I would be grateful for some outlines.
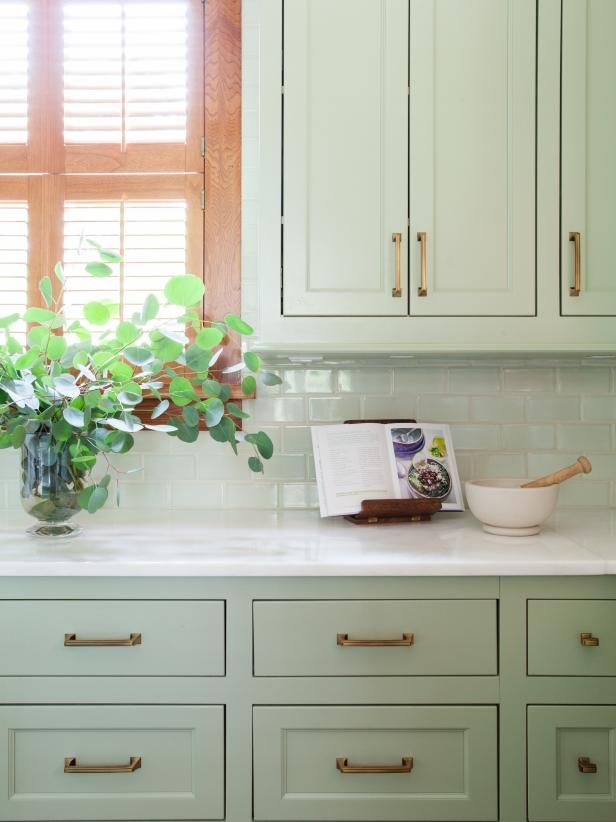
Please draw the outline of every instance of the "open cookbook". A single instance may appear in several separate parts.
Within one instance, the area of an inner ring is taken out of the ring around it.
[[[364,499],[424,499],[441,501],[443,511],[464,511],[463,497],[448,425],[434,423],[361,423],[317,426],[311,428],[321,517],[357,514]]]

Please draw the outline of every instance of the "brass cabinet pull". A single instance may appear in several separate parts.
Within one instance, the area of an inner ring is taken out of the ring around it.
[[[385,774],[410,773],[413,767],[413,757],[402,757],[400,765],[375,764],[359,765],[349,764],[347,757],[336,757],[336,767],[342,774]]]
[[[418,288],[418,297],[424,297],[428,296],[427,279],[427,232],[417,232],[417,239],[421,244],[421,284]]]
[[[142,644],[142,633],[131,633],[129,638],[119,639],[78,639],[76,633],[66,633],[64,636],[64,646],[69,647],[128,647]]]
[[[581,236],[580,232],[569,232],[569,240],[574,243],[575,265],[575,277],[574,286],[569,288],[569,293],[571,297],[576,297],[580,296],[581,290]]]
[[[131,757],[128,764],[90,765],[78,765],[76,757],[64,757],[64,773],[71,774],[113,774],[132,773],[141,768],[142,761],[140,756]]]
[[[404,646],[408,647],[414,644],[414,633],[403,633],[401,639],[349,639],[348,633],[337,633],[337,645],[341,646],[362,647],[387,647]]]
[[[590,646],[594,647],[599,646],[599,638],[593,636],[592,632],[584,632],[580,634],[580,642],[582,646]]]
[[[392,234],[392,240],[395,244],[395,286],[392,290],[392,297],[399,298],[402,296],[401,283],[401,248],[402,234],[397,232]]]
[[[597,773],[597,765],[591,761],[590,757],[579,757],[577,761],[578,763],[578,768],[579,772],[586,774],[592,774]]]

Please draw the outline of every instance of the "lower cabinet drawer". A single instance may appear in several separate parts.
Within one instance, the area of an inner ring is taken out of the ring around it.
[[[530,822],[614,822],[616,818],[616,752],[614,742],[616,735],[616,707],[592,706],[529,706],[528,711],[528,809]]]
[[[5,787],[0,793],[0,820],[131,820],[220,819],[224,818],[224,708],[220,706],[20,706],[0,708],[0,777]]]
[[[481,822],[497,819],[497,710],[495,706],[383,707],[263,707],[254,707],[254,816],[256,820],[359,820],[381,822],[392,820],[425,820]]]
[[[616,676],[616,600],[528,600],[528,675],[533,676]]]
[[[20,600],[0,602],[0,656],[4,676],[225,676],[225,601],[173,600],[152,601],[146,600]]]
[[[497,671],[497,614],[495,600],[334,600],[328,601],[254,601],[254,672],[256,676],[348,676],[495,675]]]

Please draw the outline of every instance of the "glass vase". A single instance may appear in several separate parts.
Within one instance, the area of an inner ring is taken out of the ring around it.
[[[79,534],[82,528],[69,520],[80,511],[79,495],[88,483],[89,472],[83,472],[75,468],[71,463],[69,451],[53,441],[49,432],[39,432],[26,435],[21,454],[21,497],[23,507],[28,514],[38,521],[28,529],[29,534],[39,537],[69,537]]]

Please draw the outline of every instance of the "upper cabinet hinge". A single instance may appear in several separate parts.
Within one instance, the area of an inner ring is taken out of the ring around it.
[[[206,140],[205,136],[201,136],[201,157],[205,159],[206,153]]]
[[[285,226],[284,225],[284,217],[285,216],[281,215],[281,225]]]
[[[285,91],[285,87],[283,84],[281,87],[281,94],[284,95]]]
[[[205,191],[206,190],[202,189],[201,194],[201,209],[204,210],[205,210]]]
[[[411,89],[410,84],[407,88],[407,93],[410,97],[411,91]]]

